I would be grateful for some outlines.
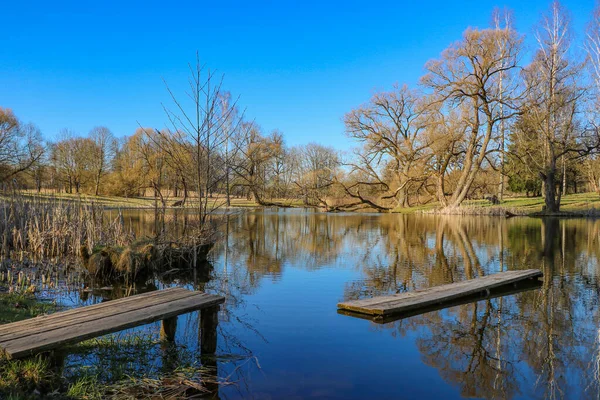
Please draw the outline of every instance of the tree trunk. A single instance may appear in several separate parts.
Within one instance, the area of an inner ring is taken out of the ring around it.
[[[564,155],[562,158],[562,194],[563,196],[566,195],[567,191],[567,182],[566,167],[566,163]]]
[[[437,178],[436,187],[436,193],[438,200],[442,207],[447,207],[448,204],[447,199],[444,192],[444,176],[443,174],[439,174]]]
[[[185,179],[186,178],[182,178],[183,193],[182,206],[185,206],[186,201],[188,197],[188,190],[187,183]]]
[[[479,106],[476,102],[474,106],[475,120],[472,129],[472,138],[466,153],[465,162],[463,167],[463,171],[459,179],[455,192],[452,196],[450,203],[451,208],[460,206],[467,196],[476,176],[480,170],[486,154],[488,145],[491,139],[493,128],[491,113],[486,113],[487,117],[486,132],[478,151],[477,149],[478,142],[477,138],[479,130],[479,123],[480,119],[478,115]],[[475,159],[471,158],[476,155]]]
[[[230,173],[229,169],[229,165],[227,165],[226,170],[226,177],[225,175],[226,183],[226,204],[228,208],[231,204],[230,197],[230,186],[229,177]]]
[[[398,205],[403,208],[409,207],[408,206],[408,194],[407,189],[406,187],[399,191]]]
[[[101,177],[101,173],[100,171],[96,177],[95,184],[95,193],[94,191],[95,196],[98,196],[99,194],[99,190]]]
[[[558,200],[556,197],[556,186],[555,177],[556,173],[555,169],[551,169],[545,174],[541,174],[544,181],[545,208],[545,211],[551,213],[558,212],[560,208],[560,197]]]

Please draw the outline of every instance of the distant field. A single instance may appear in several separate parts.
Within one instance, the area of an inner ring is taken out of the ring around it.
[[[520,214],[528,214],[542,211],[544,200],[542,197],[510,197],[505,199],[500,205],[494,205],[486,200],[470,200],[463,203],[463,207],[486,208],[501,207],[512,212]],[[597,193],[581,193],[563,196],[561,200],[561,211],[568,212],[579,212],[591,210],[600,210],[600,195]],[[439,208],[439,203],[430,203],[426,205],[394,210],[398,212],[405,213],[428,211]]]
[[[128,198],[115,196],[105,196],[101,195],[97,196],[83,194],[49,193],[25,192],[21,194],[34,199],[62,200],[74,202],[79,201],[87,203],[92,203],[109,208],[154,208],[157,200],[152,197],[132,197]],[[242,198],[231,198],[231,207],[260,207],[256,202]],[[217,197],[209,198],[209,206],[214,207],[223,207],[225,204],[225,197]],[[197,206],[197,199],[193,198],[188,198],[186,202],[186,208],[192,208]],[[183,199],[180,197],[169,197],[166,202],[169,208],[178,201]],[[297,206],[301,204],[293,200],[283,199],[276,201],[289,205]],[[158,201],[159,206],[161,201]]]
[[[578,194],[572,194],[561,197],[561,210],[569,212],[582,211],[594,209],[600,210],[600,196],[596,193],[582,193]],[[529,213],[540,212],[544,204],[544,199],[541,197],[530,198],[524,197],[516,197],[512,198],[506,198],[501,204],[502,207],[518,210]],[[481,200],[472,203],[471,205],[479,205],[487,207],[492,207],[491,203],[489,201]]]
[[[81,201],[87,203],[92,203],[109,208],[154,208],[156,199],[149,197],[136,197],[128,198],[113,196],[100,196],[57,193],[43,193],[27,192],[23,194],[32,198],[40,199],[72,201]],[[487,200],[469,200],[464,202],[463,206],[471,208],[502,208],[518,214],[528,214],[542,211],[545,200],[541,197],[508,197],[499,205],[493,205]],[[579,212],[591,210],[600,210],[600,196],[596,193],[582,193],[563,196],[561,210],[567,212]],[[413,213],[433,210],[439,207],[439,203],[433,202],[425,205],[406,208],[400,208],[393,211],[400,213]],[[256,202],[242,198],[231,198],[231,207],[260,207]],[[225,197],[209,198],[211,207],[223,207],[225,203]],[[303,206],[299,201],[287,199],[280,199],[274,201],[291,206]],[[188,198],[185,208],[193,208],[197,203],[195,198]],[[182,198],[176,197],[170,197],[167,201],[167,206],[171,206]]]

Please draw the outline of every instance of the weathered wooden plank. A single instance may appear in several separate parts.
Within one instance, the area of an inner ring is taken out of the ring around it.
[[[445,285],[404,293],[387,296],[383,296],[367,299],[344,302],[338,304],[338,308],[351,311],[372,315],[388,315],[412,310],[436,304],[443,303],[461,297],[470,295],[496,287],[528,279],[536,278],[542,275],[542,271],[531,269],[530,270],[514,271],[507,271],[483,277]]]
[[[162,290],[145,293],[120,299],[112,300],[92,305],[40,316],[8,324],[0,325],[0,333],[7,331],[13,331],[19,329],[24,329],[57,319],[63,319],[68,316],[75,315],[81,316],[87,313],[91,313],[101,309],[120,307],[131,303],[138,304],[146,299],[166,296],[174,292],[190,293],[189,290],[179,287],[175,287]]]
[[[17,358],[52,349],[68,344],[74,343],[106,334],[172,317],[181,314],[223,303],[225,299],[221,296],[213,295],[200,294],[188,297],[162,304],[156,304],[152,306],[104,317],[93,323],[85,323],[53,330],[49,332],[42,332],[10,341],[4,342],[1,346],[9,358]]]
[[[9,324],[0,325],[0,337],[7,332],[13,332],[19,330],[26,330],[39,325],[49,325],[58,321],[65,323],[71,319],[81,318],[88,315],[96,315],[109,310],[113,310],[122,308],[129,308],[129,309],[142,307],[148,302],[152,302],[184,295],[189,295],[192,291],[178,287],[131,296],[126,298],[106,301],[88,306],[85,306],[36,317]]]
[[[166,293],[161,296],[145,297],[140,301],[121,304],[111,307],[98,308],[90,311],[83,307],[78,309],[82,312],[67,315],[62,318],[61,313],[56,313],[57,317],[31,326],[21,326],[17,327],[13,330],[7,330],[0,333],[0,347],[5,342],[23,337],[30,336],[37,333],[51,331],[55,329],[64,328],[84,323],[92,323],[105,317],[119,314],[149,307],[157,304],[161,304],[193,296],[209,296],[208,294],[190,291],[183,289],[176,291],[171,291]]]
[[[488,293],[484,292],[480,292],[462,297],[420,308],[392,314],[384,315],[371,315],[342,309],[338,309],[338,314],[364,319],[380,324],[384,324],[419,315],[451,307],[507,296],[541,288],[543,283],[538,280],[525,280],[513,284],[500,286],[495,288],[491,288]]]

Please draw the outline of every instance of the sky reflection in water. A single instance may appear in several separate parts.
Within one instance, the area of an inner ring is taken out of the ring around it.
[[[209,275],[158,281],[157,287],[182,284],[229,296],[220,316],[218,360],[219,375],[239,382],[220,390],[220,398],[438,398],[598,398],[600,386],[600,326],[598,318],[600,239],[600,220],[544,220],[525,218],[513,219],[411,215],[322,214],[310,212],[268,210],[230,215],[221,227],[228,238],[213,249],[212,270]],[[382,325],[336,313],[336,304],[341,301],[436,286],[506,270],[540,268],[546,274],[539,289],[427,313]],[[183,358],[198,351],[198,312],[179,319],[177,342]],[[151,234],[153,214],[142,211],[126,211],[125,218],[141,234]],[[165,362],[165,356],[158,347],[147,355],[159,369]],[[158,323],[142,329],[156,336]],[[81,304],[81,299],[64,297],[62,301]],[[98,300],[93,295],[83,303]]]

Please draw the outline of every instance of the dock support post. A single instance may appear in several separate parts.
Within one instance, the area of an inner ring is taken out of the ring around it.
[[[161,321],[161,330],[160,335],[161,339],[168,341],[174,341],[176,332],[177,324],[177,316],[173,317],[167,318]]]
[[[61,349],[57,349],[40,355],[48,360],[48,365],[51,371],[55,372],[59,376],[63,373],[66,356],[65,351]]]
[[[200,310],[200,344],[202,356],[212,355],[216,352],[217,344],[217,330],[219,305]]]

